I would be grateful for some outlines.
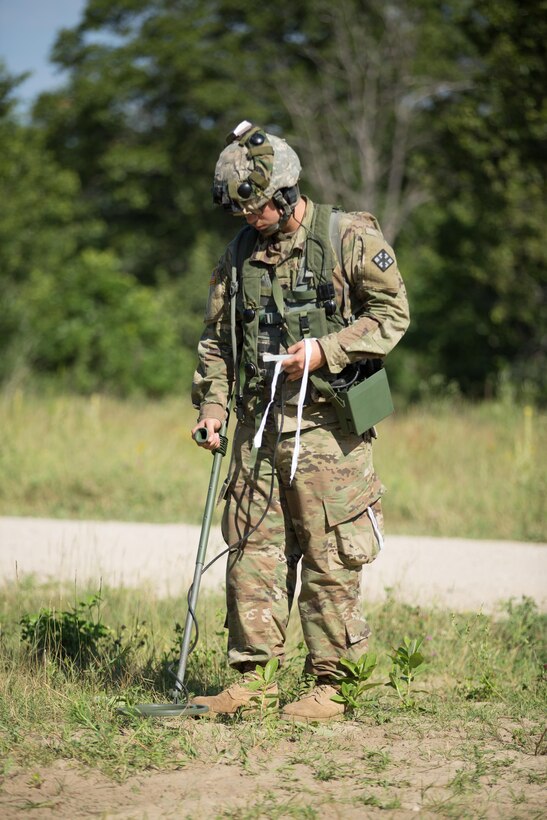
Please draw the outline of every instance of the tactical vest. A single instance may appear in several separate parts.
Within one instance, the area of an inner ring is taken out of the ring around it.
[[[296,286],[289,289],[281,287],[273,267],[257,260],[250,260],[259,233],[249,225],[243,228],[232,243],[232,255],[238,274],[236,312],[243,330],[242,362],[245,372],[245,392],[260,393],[269,382],[273,366],[264,364],[262,357],[265,352],[278,353],[280,346],[287,347],[307,337],[318,338],[339,330],[348,324],[348,317],[344,318],[333,284],[333,274],[340,252],[339,220],[337,211],[326,205],[316,205],[301,259]],[[319,388],[322,379],[315,375],[314,380]]]

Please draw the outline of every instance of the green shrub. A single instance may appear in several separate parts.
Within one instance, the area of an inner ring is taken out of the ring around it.
[[[35,271],[22,295],[26,303],[26,336],[30,348],[29,359],[33,369],[45,373],[64,374],[65,385],[81,392],[90,392],[105,388],[122,395],[141,392],[151,395],[160,395],[176,389],[181,380],[183,359],[174,319],[160,291],[154,291],[139,284],[134,277],[121,271],[117,257],[110,252],[87,249],[54,275]]]
[[[86,601],[81,601],[75,606],[59,612],[54,609],[41,609],[36,615],[24,614],[20,620],[22,640],[27,643],[32,653],[38,655],[46,654],[54,660],[62,663],[71,662],[82,668],[86,668],[93,661],[103,654],[105,650],[114,646],[115,638],[112,630],[100,621],[100,595],[94,595]]]

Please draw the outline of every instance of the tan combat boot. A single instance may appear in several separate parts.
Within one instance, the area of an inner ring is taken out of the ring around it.
[[[337,694],[337,689],[327,683],[317,686],[298,700],[285,706],[281,714],[282,719],[302,722],[342,720],[345,709],[344,705],[331,700],[332,696]]]
[[[258,679],[256,673],[250,672],[244,675],[241,680],[237,681],[228,688],[213,696],[199,696],[192,699],[191,704],[206,705],[209,710],[208,715],[221,714],[235,714],[239,708],[248,709],[258,709],[257,703],[252,700],[254,698],[260,700],[262,696],[262,691],[253,691],[248,688],[247,684]],[[276,682],[265,690],[266,695],[278,697],[278,687]]]

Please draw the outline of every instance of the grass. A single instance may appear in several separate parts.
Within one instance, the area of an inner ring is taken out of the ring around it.
[[[176,625],[184,616],[179,599],[158,599],[145,590],[102,589],[100,602],[87,616],[118,639],[117,651],[111,642],[95,650],[95,660],[83,667],[62,659],[53,646],[37,654],[21,638],[20,619],[46,607],[59,613],[69,611],[94,597],[96,590],[76,590],[57,585],[38,586],[29,579],[3,587],[1,599],[0,674],[0,803],[4,794],[1,787],[24,779],[25,809],[46,807],[46,796],[38,794],[42,784],[60,764],[70,762],[87,774],[121,784],[147,772],[186,772],[189,778],[221,777],[220,765],[229,766],[240,790],[220,798],[212,817],[352,817],[367,809],[423,811],[449,817],[495,816],[540,817],[545,776],[545,644],[547,619],[529,599],[507,602],[496,618],[477,613],[458,614],[403,605],[391,597],[366,613],[375,629],[370,648],[379,658],[374,680],[387,681],[391,651],[405,635],[424,639],[422,647],[426,662],[412,707],[405,708],[393,689],[383,686],[369,691],[358,709],[343,723],[311,726],[284,724],[270,709],[264,716],[210,720],[168,719],[149,720],[117,714],[119,701],[169,701],[168,662],[176,657],[180,632]],[[218,691],[234,677],[226,667],[222,599],[211,594],[202,596],[198,610],[200,641],[190,660],[187,682],[191,692]],[[303,652],[298,621],[291,624],[288,659],[280,674],[281,703],[294,699],[302,684]]]
[[[376,465],[389,490],[386,500],[386,517],[390,531],[411,534],[533,541],[547,541],[547,466],[543,455],[547,446],[547,414],[528,405],[523,407],[509,403],[485,402],[477,405],[458,402],[414,406],[385,420],[376,449]]]
[[[87,812],[106,816],[118,806],[136,816],[176,816],[183,804],[185,817],[296,818],[362,817],[386,811],[455,817],[544,817],[546,621],[531,599],[507,602],[496,616],[411,607],[390,596],[366,611],[374,630],[369,649],[379,659],[371,681],[386,683],[392,667],[391,654],[406,638],[421,639],[425,665],[405,703],[389,685],[368,690],[361,705],[339,724],[296,726],[279,721],[275,709],[260,717],[207,720],[171,719],[146,720],[117,713],[118,704],[170,700],[170,665],[177,657],[186,606],[177,598],[159,598],[149,590],[105,589],[78,589],[59,584],[38,585],[29,575],[0,589],[0,802],[9,817],[47,809],[67,817],[86,811],[85,795],[98,785]],[[0,396],[0,514],[199,523],[211,467],[210,455],[196,448],[188,434],[196,414],[183,399],[121,401],[108,397],[39,396],[17,392]],[[436,404],[402,410],[379,426],[375,465],[389,490],[385,504],[389,532],[547,541],[543,506],[547,482],[544,461],[547,425],[545,413],[508,403]],[[200,641],[190,658],[186,683],[191,692],[213,693],[233,681],[234,675],[225,664],[224,604],[220,596],[202,594],[198,610]],[[281,703],[293,700],[302,689],[303,645],[298,620],[291,622],[288,658],[279,675]],[[65,639],[78,617],[86,621],[64,654],[47,638],[33,648],[23,637],[36,627],[35,616],[45,609],[63,625]],[[145,775],[146,792],[153,795],[153,773],[176,774],[184,803],[158,806],[172,787],[165,780],[148,805],[132,803]]]
[[[185,520],[189,523],[197,523],[205,495],[210,468],[210,460],[203,451],[198,451],[188,434],[196,413],[181,400],[171,399],[160,402],[122,401],[98,395],[87,398],[75,396],[56,396],[41,398],[16,393],[0,402],[1,425],[3,432],[0,454],[0,514],[107,520],[153,521],[160,522]]]
[[[197,449],[188,433],[196,418],[187,398],[171,398],[160,401],[120,400],[100,395],[82,397],[61,395],[41,396],[16,392],[0,396],[0,515],[10,515],[111,520],[200,523],[212,463],[209,454]],[[545,499],[547,492],[547,466],[542,454],[547,451],[547,414],[529,406],[521,407],[510,402],[473,404],[436,402],[402,410],[380,424],[375,451],[376,468],[388,489],[384,504],[389,533],[478,538],[547,541]]]

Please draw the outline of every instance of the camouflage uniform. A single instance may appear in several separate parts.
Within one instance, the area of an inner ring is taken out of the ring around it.
[[[289,478],[296,426],[296,405],[301,382],[286,382],[283,401],[278,394],[274,413],[269,417],[261,448],[253,453],[252,441],[260,408],[269,397],[268,383],[261,397],[244,390],[244,417],[236,429],[223,523],[223,536],[231,545],[258,527],[229,558],[227,572],[227,601],[230,663],[243,671],[274,656],[282,658],[286,626],[294,592],[296,565],[301,560],[300,614],[308,651],[307,670],[322,680],[330,679],[341,656],[355,658],[363,653],[370,630],[361,614],[360,591],[361,566],[375,559],[378,549],[368,510],[372,510],[382,528],[381,499],[383,488],[373,469],[371,436],[342,435],[332,406],[310,385],[304,410],[298,470],[291,484]],[[365,212],[340,215],[341,264],[336,264],[332,280],[345,317],[359,316],[345,327],[319,339],[328,363],[316,373],[332,377],[350,363],[366,358],[383,358],[401,338],[408,325],[408,303],[393,251],[386,243],[375,219]],[[201,418],[224,419],[233,375],[229,295],[231,261],[229,248],[212,274],[205,320],[206,327],[198,347],[199,363],[193,383],[193,399]],[[308,199],[303,224],[294,234],[258,237],[251,259],[274,272],[283,289],[294,287],[315,205]],[[243,332],[239,318],[238,337],[240,344]],[[275,439],[283,425],[278,447]]]

